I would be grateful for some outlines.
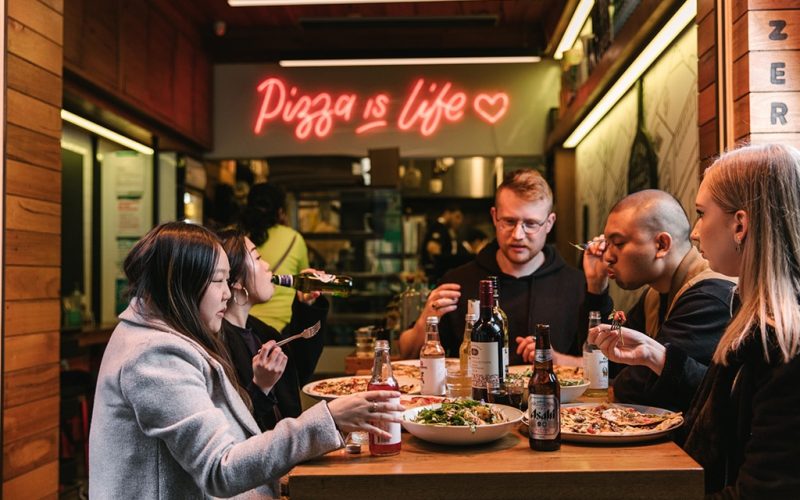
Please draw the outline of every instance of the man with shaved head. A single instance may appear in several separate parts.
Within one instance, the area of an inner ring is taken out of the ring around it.
[[[584,254],[583,261],[587,285],[586,310],[598,310],[607,318],[614,309],[608,290],[608,280],[612,279],[623,289],[632,290],[647,286],[637,303],[628,313],[626,327],[645,333],[668,347],[673,345],[689,356],[666,368],[659,376],[644,366],[625,366],[615,377],[613,387],[615,401],[650,405],[679,410],[687,409],[693,395],[689,392],[682,394],[666,390],[677,379],[689,381],[677,387],[698,387],[719,340],[729,320],[735,283],[733,279],[710,270],[706,261],[690,242],[690,224],[682,207],[673,196],[661,190],[644,190],[625,197],[614,206],[608,216],[603,235],[594,239]]]

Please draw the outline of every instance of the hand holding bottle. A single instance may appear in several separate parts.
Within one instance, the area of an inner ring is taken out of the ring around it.
[[[284,372],[288,358],[283,352],[281,348],[277,346],[275,341],[270,340],[262,346],[252,360],[253,377],[253,381],[263,392],[267,393],[273,388]]]
[[[400,393],[395,391],[369,391],[339,398],[328,402],[328,408],[338,429],[344,433],[360,431],[366,431],[386,439],[393,437],[390,433],[377,427],[373,423],[377,421],[382,422],[393,422],[398,423],[402,422],[401,413],[405,410],[402,405],[388,400],[400,398]]]
[[[638,331],[624,327],[613,329],[607,324],[602,324],[589,330],[588,335],[588,342],[593,344],[602,350],[609,360],[630,365],[645,365],[659,376],[664,368],[666,348],[661,344],[647,335]]]

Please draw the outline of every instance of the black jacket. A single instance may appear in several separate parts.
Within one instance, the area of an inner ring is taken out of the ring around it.
[[[439,329],[441,341],[448,355],[457,357],[464,333],[467,300],[478,299],[479,281],[490,275],[498,275],[499,301],[509,320],[509,365],[524,364],[523,360],[516,352],[516,338],[535,334],[535,325],[539,323],[549,324],[551,328],[551,344],[558,352],[576,355],[580,355],[582,344],[577,341],[580,307],[583,300],[586,286],[582,272],[566,264],[553,246],[547,245],[543,248],[545,260],[541,267],[530,275],[518,278],[504,274],[496,262],[497,242],[493,241],[482,250],[473,261],[450,271],[443,276],[441,283],[456,283],[461,285],[461,294],[456,311],[444,315],[441,319]]]
[[[314,371],[324,345],[325,326],[328,309],[328,302],[324,297],[320,297],[311,306],[295,300],[292,307],[292,320],[283,330],[286,335],[296,334],[320,320],[321,324],[320,331],[310,339],[297,339],[281,347],[288,358],[284,373],[267,396],[253,382],[252,359],[254,355],[243,337],[245,331],[223,320],[223,336],[230,353],[240,384],[247,389],[253,403],[253,412],[255,419],[262,431],[272,429],[282,417],[298,417],[302,411],[299,391],[299,387],[307,382]],[[256,336],[262,344],[270,340],[278,341],[285,337],[274,328],[249,315],[246,325]]]
[[[613,385],[614,397],[617,401],[661,407],[677,411],[686,410],[703,378],[719,340],[731,318],[731,303],[734,285],[729,281],[718,279],[706,279],[695,284],[680,296],[668,316],[666,317],[667,295],[662,293],[660,311],[661,327],[654,338],[662,344],[675,347],[688,355],[682,358],[674,358],[666,364],[661,376],[657,375],[645,366],[613,366],[610,373],[615,374]],[[600,310],[602,318],[607,318],[613,310],[613,304],[606,290],[604,294],[598,295],[587,293],[585,305],[588,310]],[[642,332],[646,332],[643,293],[636,305],[628,313],[626,327]],[[674,379],[681,382],[675,385],[666,379]]]
[[[766,362],[760,336],[747,339],[737,352],[729,356],[728,367],[712,363],[686,415],[686,421],[677,442],[705,469],[706,493],[715,498],[800,498],[800,381],[800,355],[785,364],[775,343],[769,346],[770,362]]]

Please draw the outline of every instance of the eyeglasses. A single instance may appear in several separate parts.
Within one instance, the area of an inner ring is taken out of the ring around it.
[[[504,231],[512,231],[516,230],[517,226],[521,225],[524,233],[527,235],[531,235],[536,234],[548,223],[549,219],[546,219],[540,222],[531,220],[521,220],[509,218],[498,218],[497,221],[498,227]]]

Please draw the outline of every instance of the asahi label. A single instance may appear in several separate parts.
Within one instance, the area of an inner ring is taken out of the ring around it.
[[[401,442],[401,433],[402,427],[400,423],[395,422],[371,421],[372,425],[388,432],[391,434],[391,438],[385,438],[374,434],[374,443],[379,444],[395,444]],[[391,398],[385,401],[398,405],[400,404],[400,398]]]
[[[544,440],[556,439],[560,429],[560,405],[555,395],[536,395],[534,394],[529,396],[529,406],[531,409],[531,414],[529,430],[530,435],[535,439]]]
[[[478,342],[472,341],[470,347],[470,371],[472,375],[472,387],[486,389],[486,383],[498,379],[501,372],[500,360],[498,354],[498,342]]]
[[[552,349],[535,349],[535,362],[541,363],[546,362],[552,360]]]

